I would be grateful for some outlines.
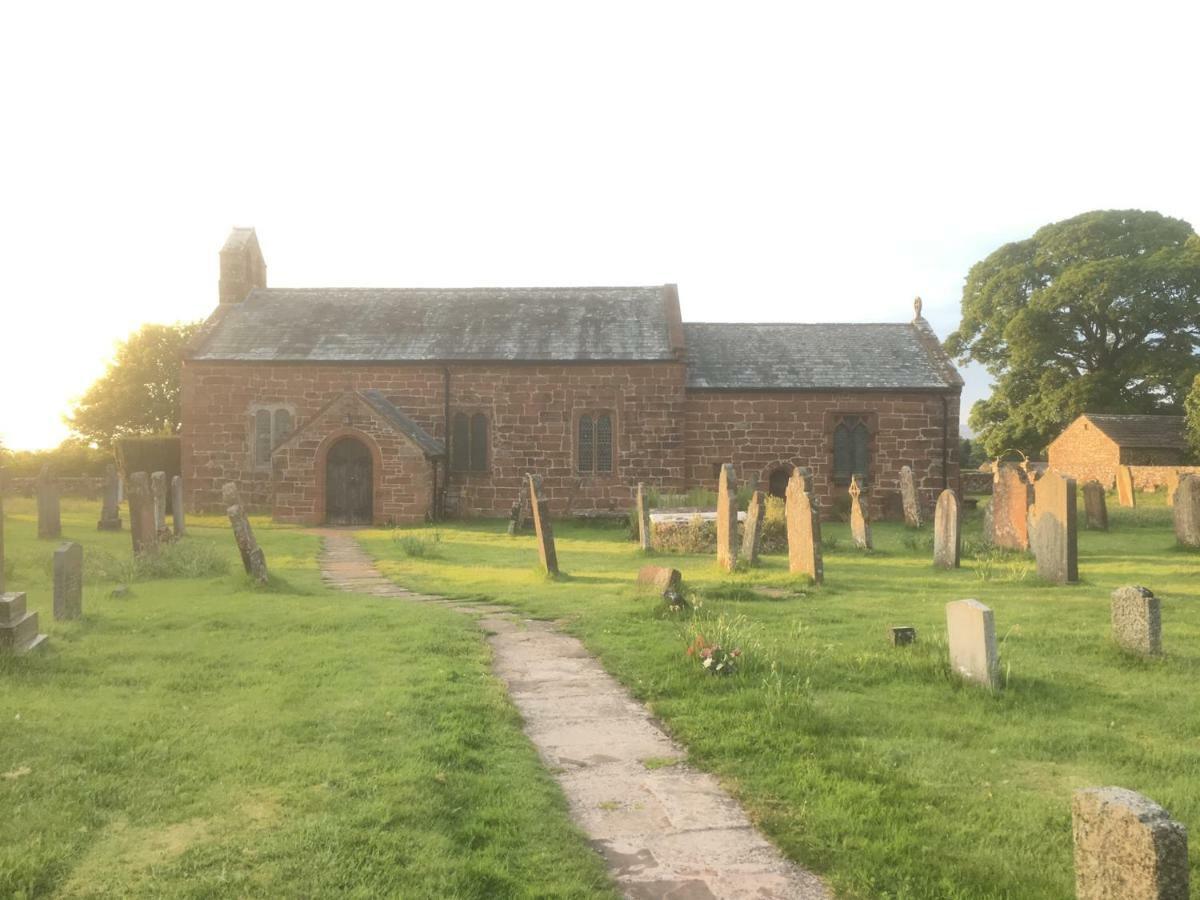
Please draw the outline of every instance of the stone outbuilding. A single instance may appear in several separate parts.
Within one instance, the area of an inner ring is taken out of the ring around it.
[[[1117,466],[1178,466],[1182,464],[1188,451],[1183,417],[1162,415],[1105,415],[1085,413],[1072,422],[1048,447],[1048,466],[1082,484],[1090,480],[1097,480],[1107,487],[1113,486]]]
[[[526,473],[538,472],[553,515],[626,513],[640,481],[661,493],[681,494],[695,487],[715,489],[722,464],[731,463],[739,485],[782,495],[793,467],[807,467],[823,511],[844,500],[853,475],[877,518],[898,496],[900,471],[909,466],[926,510],[945,487],[958,488],[959,407],[962,381],[919,309],[910,321],[876,324],[684,323],[676,286],[425,289],[267,288],[263,254],[254,229],[235,229],[220,254],[220,302],[185,354],[182,373],[181,468],[189,507],[200,512],[220,509],[222,483],[236,481],[247,506],[292,523],[405,523],[446,516],[507,516],[522,492]]]

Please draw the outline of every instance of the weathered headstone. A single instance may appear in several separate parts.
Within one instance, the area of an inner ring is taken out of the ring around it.
[[[975,599],[966,599],[947,603],[946,612],[950,664],[954,671],[966,680],[973,681],[994,690],[1000,687],[999,661],[993,611]]]
[[[1130,585],[1114,590],[1111,596],[1111,617],[1113,640],[1124,650],[1143,655],[1160,655],[1162,651],[1161,634],[1161,605],[1159,599],[1149,590],[1143,587]]]
[[[1133,508],[1136,504],[1136,497],[1134,489],[1131,468],[1127,465],[1118,465],[1116,472],[1116,481],[1118,500],[1120,507]]]
[[[36,482],[38,521],[38,537],[45,539],[57,538],[61,536],[61,520],[59,490],[50,465],[46,464],[42,468]]]
[[[511,508],[508,535],[515,535],[523,533],[532,527],[532,514],[529,504],[528,491],[523,489],[519,493],[519,497]]]
[[[176,475],[171,479],[171,499],[173,523],[173,534],[176,538],[184,536],[186,531],[184,501],[182,476]]]
[[[1083,487],[1085,514],[1085,523],[1087,528],[1093,530],[1108,531],[1107,511],[1105,489],[1099,481],[1092,480],[1085,483]]]
[[[130,530],[134,554],[156,552],[158,545],[158,536],[154,520],[154,511],[149,478],[145,472],[135,472],[129,475],[128,482],[127,498],[129,506]]]
[[[945,569],[954,569],[960,567],[961,549],[961,514],[959,501],[955,492],[951,489],[945,489],[939,495],[935,510],[934,527],[934,566]]]
[[[1186,827],[1171,819],[1167,811],[1144,795],[1118,787],[1097,787],[1075,791],[1072,803],[1072,815],[1076,893],[1077,900],[1186,900],[1189,896],[1189,871]]]
[[[823,565],[818,501],[811,494],[811,476],[808,469],[798,467],[793,470],[786,489],[786,518],[789,560],[789,572],[807,574],[817,585],[823,582]]]
[[[637,530],[640,550],[650,551],[652,544],[648,493],[644,483],[639,482],[637,486],[636,501]]]
[[[160,541],[169,538],[169,532],[166,525],[166,516],[167,482],[165,473],[160,471],[151,473],[150,480],[155,531]]]
[[[548,502],[544,497],[542,489],[542,477],[538,474],[528,474],[527,479],[534,525],[540,560],[545,572],[550,575],[559,574],[555,543],[550,519]]]
[[[1180,479],[1175,493],[1173,511],[1174,528],[1177,540],[1180,545],[1188,547],[1200,547],[1200,477],[1186,473]]]
[[[83,549],[80,544],[73,542],[64,542],[53,553],[53,615],[56,620],[79,619],[82,613]]]
[[[717,559],[718,566],[727,572],[732,572],[736,566],[738,551],[735,541],[738,521],[736,500],[737,482],[732,464],[726,463],[721,467],[719,480],[716,523]]]
[[[110,463],[106,467],[102,495],[102,504],[101,515],[97,525],[98,530],[107,531],[121,531],[122,523],[119,508],[119,482],[115,465]]]
[[[993,473],[993,492],[990,505],[991,513],[991,544],[1001,548],[1024,551],[1029,549],[1028,521],[1029,503],[1029,485],[1027,476],[1020,466],[1010,463],[995,463]]]
[[[38,633],[38,613],[26,611],[26,594],[21,592],[0,593],[0,653],[24,654],[42,645],[46,640],[46,635]]]
[[[1168,472],[1165,479],[1166,497],[1166,503],[1168,507],[1173,506],[1175,490],[1177,490],[1180,478],[1180,473],[1178,469],[1171,468]]]
[[[661,595],[669,591],[678,591],[681,584],[681,574],[679,570],[667,567],[648,565],[643,567],[639,570],[636,580],[636,585],[642,589],[650,589]]]
[[[1048,470],[1034,483],[1035,501],[1032,513],[1033,525],[1031,543],[1035,555],[1038,577],[1056,583],[1072,583],[1078,581],[1078,545],[1076,483],[1074,479]]]
[[[917,635],[915,626],[891,626],[888,631],[889,642],[893,646],[905,646],[915,643]]]
[[[868,517],[861,499],[861,489],[857,480],[857,476],[852,476],[848,493],[850,497],[850,524],[852,540],[858,549],[872,549],[873,545],[871,529]]]
[[[741,557],[751,566],[757,565],[758,561],[765,515],[765,499],[762,491],[755,491],[752,495],[748,505],[747,513],[744,525],[741,553]]]
[[[914,482],[914,477],[911,467],[905,465],[900,469],[899,478],[899,483],[905,521],[906,525],[911,528],[920,528],[922,523],[919,499]]]
[[[265,557],[254,536],[252,528],[240,500],[240,496],[235,483],[229,482],[224,485],[222,491],[223,500],[227,505],[227,512],[246,573],[252,575],[259,583],[266,584],[269,578]]]

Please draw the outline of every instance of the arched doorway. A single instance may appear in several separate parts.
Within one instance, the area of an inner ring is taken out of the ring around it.
[[[352,437],[343,437],[333,444],[327,455],[325,485],[325,519],[328,524],[341,525],[372,524],[373,519],[373,463],[370,451],[360,440]]]

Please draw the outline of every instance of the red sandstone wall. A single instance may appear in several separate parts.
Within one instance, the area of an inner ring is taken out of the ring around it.
[[[959,396],[947,396],[947,416],[943,412],[943,394],[924,392],[745,392],[691,391],[687,399],[686,476],[690,484],[717,484],[713,466],[732,461],[741,486],[749,482],[766,491],[770,471],[781,463],[806,466],[813,470],[815,490],[826,512],[847,488],[832,483],[834,425],[843,414],[864,416],[871,432],[869,493],[873,515],[882,515],[886,496],[899,490],[899,471],[904,464],[911,465],[924,507],[930,510],[943,486],[943,474],[951,487],[958,489]],[[943,418],[948,434],[946,473],[942,468]]]
[[[675,491],[683,490],[683,365],[679,363],[633,363],[616,365],[477,364],[451,366],[451,411],[484,411],[489,419],[488,473],[450,476],[451,501],[463,515],[507,515],[527,471],[541,471],[553,511],[561,515],[570,509],[627,509],[638,479]],[[250,408],[255,404],[285,404],[292,407],[295,427],[301,427],[327,403],[349,390],[377,389],[433,435],[443,437],[443,367],[436,365],[337,365],[203,363],[187,362],[182,381],[184,424],[181,433],[185,483],[192,509],[218,509],[222,482],[236,480],[251,507],[263,511],[271,507],[271,473],[252,466]],[[612,475],[579,476],[575,470],[574,417],[584,410],[606,411],[616,415],[616,466]]]
[[[1119,448],[1113,441],[1089,423],[1078,418],[1060,434],[1048,447],[1047,455],[1049,467],[1076,480],[1080,486],[1091,480],[1097,480],[1107,488],[1114,487],[1116,467],[1120,464]]]

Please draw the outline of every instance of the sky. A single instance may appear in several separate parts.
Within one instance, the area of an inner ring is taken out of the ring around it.
[[[1200,33],[1200,3],[707,3],[703,2],[234,4],[22,3],[0,10],[0,173],[0,441],[15,450],[52,446],[69,434],[62,415],[107,365],[115,343],[143,323],[203,319],[217,304],[218,251],[232,226],[256,226],[273,286],[495,286],[677,283],[686,321],[907,321],[917,294],[940,337],[956,328],[963,280],[972,263],[1045,224],[1098,208],[1147,208],[1200,224],[1200,126],[1195,36]],[[962,413],[989,390],[987,374],[969,367]]]

